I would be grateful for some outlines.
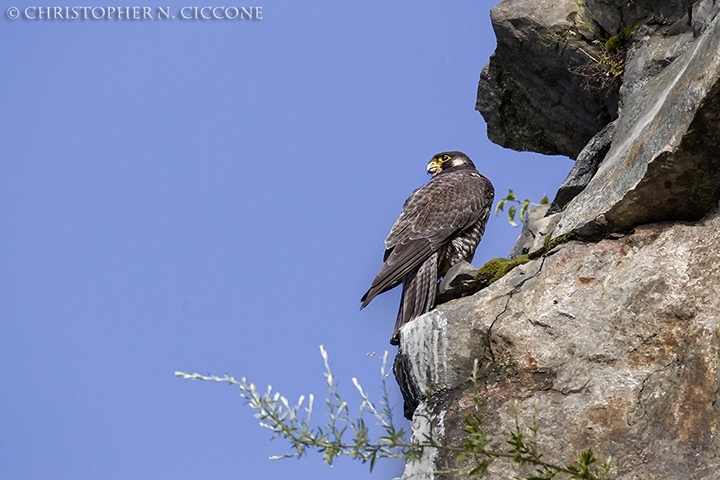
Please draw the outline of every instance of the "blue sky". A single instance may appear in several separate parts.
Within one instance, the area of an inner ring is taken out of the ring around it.
[[[388,345],[400,292],[385,293],[360,313],[359,301],[381,264],[384,239],[409,193],[428,180],[424,168],[431,155],[446,150],[464,150],[493,182],[500,199],[511,187],[522,197],[552,196],[573,163],[566,158],[511,152],[488,142],[483,118],[474,109],[478,75],[495,47],[487,1],[376,1],[352,2],[269,0],[262,4],[263,18],[257,21],[147,20],[13,20],[1,11],[0,203],[0,479],[334,479],[389,478],[402,472],[402,462],[381,461],[372,474],[365,465],[344,460],[329,469],[315,453],[301,460],[268,461],[268,456],[286,452],[286,445],[259,427],[232,387],[175,379],[174,370],[244,376],[259,385],[270,385],[292,399],[306,393],[324,394],[323,368],[318,346],[325,345],[344,394],[355,401],[352,376],[377,397],[380,361],[367,353],[396,349]],[[501,217],[493,217],[473,263],[507,255],[518,233]],[[94,6],[131,5],[169,8],[177,16],[181,7],[230,4],[165,1],[161,3],[95,2]],[[76,5],[45,1],[9,3],[17,7]]]

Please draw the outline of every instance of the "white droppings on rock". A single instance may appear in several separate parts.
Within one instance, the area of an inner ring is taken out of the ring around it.
[[[401,343],[403,352],[411,359],[413,377],[420,391],[424,393],[443,383],[448,372],[447,343],[447,318],[439,310],[434,310],[415,319],[404,326],[401,330]]]
[[[414,414],[412,424],[413,434],[411,438],[411,443],[420,442],[426,442],[428,437],[432,438],[436,441],[440,442],[444,435],[445,430],[444,423],[444,419],[446,412],[443,410],[432,418],[425,402],[421,403]],[[426,447],[419,460],[407,462],[402,476],[400,480],[434,480],[435,463],[438,453],[436,448]],[[434,427],[431,422],[431,418],[435,423]]]

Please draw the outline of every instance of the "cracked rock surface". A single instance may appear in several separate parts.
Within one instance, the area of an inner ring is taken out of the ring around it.
[[[720,17],[714,16],[705,31],[688,47],[684,36],[678,40],[687,49],[676,58],[667,60],[671,63],[640,88],[625,95],[624,104],[609,151],[585,189],[570,201],[553,235],[558,236],[574,231],[586,236],[596,236],[612,231],[622,231],[643,223],[666,220],[697,220],[710,210],[720,196],[720,165],[717,160],[717,152],[720,147],[719,123],[720,115]],[[637,51],[635,59],[653,49],[651,40],[662,38],[648,36],[648,40]]]
[[[582,0],[502,0],[490,13],[499,45],[481,74],[476,106],[487,122],[489,140],[514,150],[566,155],[578,161],[559,191],[549,213],[564,212],[553,234],[553,239],[571,233],[594,240],[613,232],[624,232],[643,223],[676,220],[695,221],[704,216],[720,197],[720,162],[716,161],[720,143],[720,5],[717,0]],[[613,77],[608,86],[598,87],[597,81]]]
[[[481,361],[480,393],[486,429],[496,441],[495,449],[506,449],[510,429],[514,426],[513,405],[516,401],[521,424],[530,425],[535,407],[540,430],[538,442],[545,459],[562,465],[573,460],[578,452],[591,447],[601,461],[612,455],[612,477],[619,479],[720,479],[720,401],[720,294],[717,289],[720,260],[720,215],[716,210],[701,221],[642,225],[629,235],[594,243],[570,242],[555,248],[550,254],[514,269],[503,278],[473,296],[451,301],[408,324],[401,330],[401,344],[417,389],[429,396],[433,420],[444,429],[443,439],[451,445],[462,445],[464,416],[473,409],[472,387],[468,380],[475,358]],[[506,462],[496,461],[483,479],[504,479],[516,473]],[[435,468],[455,468],[452,456],[441,452],[432,460]],[[435,478],[454,479],[467,478],[465,474],[448,473]]]
[[[570,70],[588,64],[588,54],[599,55],[593,36],[579,19],[579,8],[574,0],[503,0],[491,10],[492,25],[498,41],[496,50],[482,71],[478,88],[476,108],[486,119],[490,141],[514,150],[566,155],[574,159],[589,140],[609,122],[617,117],[617,92],[589,91],[583,88],[584,78]]]

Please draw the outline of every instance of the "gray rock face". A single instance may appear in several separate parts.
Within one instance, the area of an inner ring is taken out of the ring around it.
[[[720,17],[720,2],[712,0],[632,0],[586,0],[582,8],[573,0],[503,0],[491,13],[499,47],[481,74],[477,105],[488,124],[488,135],[493,142],[518,150],[558,153],[581,159],[558,193],[550,213],[556,213],[568,205],[554,237],[571,232],[597,238],[612,231],[625,231],[637,224],[674,219],[696,220],[706,214],[720,194],[720,170],[713,158],[719,142],[717,117],[720,68]],[[631,32],[620,92],[591,91],[582,88],[582,76],[576,68],[602,56],[603,49],[592,42]],[[616,114],[617,135],[600,131]]]
[[[720,144],[720,54],[720,18],[716,17],[703,34],[681,55],[644,86],[627,96],[610,150],[586,189],[569,203],[554,233],[555,237],[574,231],[587,236],[601,235],[609,231],[625,230],[641,223],[674,219],[694,220],[704,216],[720,195],[720,163],[716,160]]]
[[[698,0],[692,4],[691,11],[691,15],[692,19],[691,24],[693,32],[697,36],[708,27],[720,10],[720,4],[718,4],[716,0]]]
[[[692,43],[695,39],[693,32],[688,29],[676,35],[667,36],[658,33],[659,28],[642,25],[637,28],[635,36],[638,40],[630,47],[625,68],[624,83],[620,90],[621,94],[624,98],[632,95],[643,87],[682,54]]]
[[[616,130],[617,120],[608,124],[589,141],[577,157],[575,164],[568,175],[559,188],[557,193],[547,213],[554,214],[562,211],[569,202],[582,191],[583,191],[595,174],[599,166],[609,149]]]
[[[527,221],[523,224],[523,228],[519,237],[509,253],[508,257],[513,258],[519,255],[526,255],[537,251],[543,248],[545,237],[553,232],[560,218],[559,214],[546,215],[551,207],[550,205],[541,205],[529,210]]]
[[[690,25],[689,16],[690,6],[697,0],[675,0],[671,1],[645,0],[622,1],[612,0],[585,0],[585,3],[602,29],[610,35],[616,35],[626,26],[642,20],[648,20],[654,23],[663,25],[680,24]]]
[[[517,268],[481,292],[448,303],[404,326],[400,339],[415,383],[421,392],[433,392],[430,410],[443,439],[451,445],[462,445],[463,415],[472,411],[472,388],[467,381],[475,358],[481,361],[480,393],[486,430],[497,440],[493,448],[505,449],[509,430],[514,425],[513,405],[516,401],[521,424],[530,425],[535,406],[540,429],[538,441],[546,460],[564,464],[589,447],[602,459],[613,456],[613,479],[720,479],[720,397],[720,298],[716,287],[720,270],[720,216],[717,212],[697,223],[649,224],[622,238],[591,243],[571,242],[556,248],[551,254]],[[504,479],[516,473],[507,462],[495,461],[485,479]],[[438,451],[425,467],[455,467],[452,455]],[[446,479],[467,478],[465,474],[443,474]]]
[[[489,285],[489,276],[478,275],[478,270],[469,263],[465,261],[461,261],[450,268],[439,285],[436,300],[436,304],[444,303],[450,300],[470,295]]]
[[[616,117],[617,97],[613,92],[589,92],[582,88],[583,78],[570,72],[569,67],[588,64],[588,56],[579,49],[597,53],[597,48],[581,23],[577,21],[578,7],[573,0],[502,0],[491,12],[492,23],[498,40],[497,49],[482,71],[478,89],[476,109],[481,112],[488,125],[488,136],[493,142],[517,150],[566,155],[574,159],[585,145],[603,126]]]

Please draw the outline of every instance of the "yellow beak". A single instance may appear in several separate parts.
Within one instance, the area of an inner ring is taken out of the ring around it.
[[[433,175],[433,176],[440,172],[442,169],[442,163],[437,159],[432,159],[428,164],[426,169],[427,173]]]

